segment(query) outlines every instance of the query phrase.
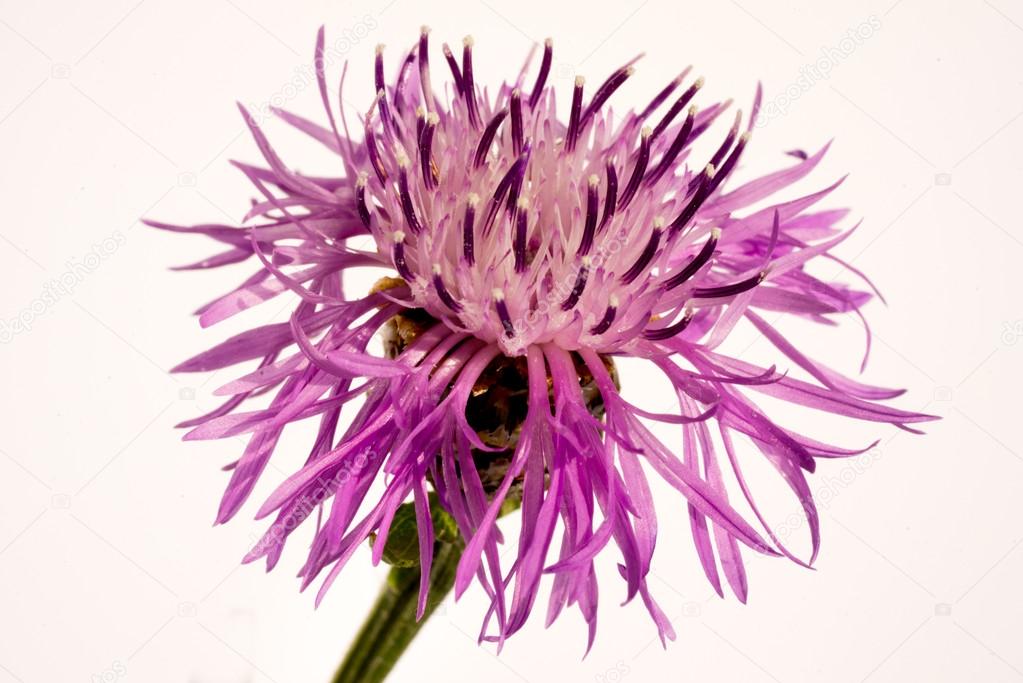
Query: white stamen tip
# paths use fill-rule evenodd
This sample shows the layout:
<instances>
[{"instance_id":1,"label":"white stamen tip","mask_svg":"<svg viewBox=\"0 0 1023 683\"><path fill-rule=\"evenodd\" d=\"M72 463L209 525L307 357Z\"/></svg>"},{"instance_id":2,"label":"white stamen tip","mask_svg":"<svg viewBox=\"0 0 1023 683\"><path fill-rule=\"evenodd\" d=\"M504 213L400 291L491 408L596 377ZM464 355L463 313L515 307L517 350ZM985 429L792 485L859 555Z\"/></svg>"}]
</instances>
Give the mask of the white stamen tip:
<instances>
[{"instance_id":1,"label":"white stamen tip","mask_svg":"<svg viewBox=\"0 0 1023 683\"><path fill-rule=\"evenodd\" d=\"M503 301L505 297L503 291L496 288L492 290L492 296L495 301Z\"/></svg>"},{"instance_id":2,"label":"white stamen tip","mask_svg":"<svg viewBox=\"0 0 1023 683\"><path fill-rule=\"evenodd\" d=\"M596 187L599 183L599 177L595 174L591 174L588 178L588 185L591 187Z\"/></svg>"},{"instance_id":3,"label":"white stamen tip","mask_svg":"<svg viewBox=\"0 0 1023 683\"><path fill-rule=\"evenodd\" d=\"M463 38L463 46L471 48L474 44L474 38L470 35L468 35Z\"/></svg>"},{"instance_id":4,"label":"white stamen tip","mask_svg":"<svg viewBox=\"0 0 1023 683\"><path fill-rule=\"evenodd\" d=\"M552 47L553 45L553 39L549 37L544 40L544 45L547 47Z\"/></svg>"},{"instance_id":5,"label":"white stamen tip","mask_svg":"<svg viewBox=\"0 0 1023 683\"><path fill-rule=\"evenodd\" d=\"M716 227L711 230L711 238L715 240L715 241L719 239L721 234L721 229L718 227Z\"/></svg>"},{"instance_id":6,"label":"white stamen tip","mask_svg":"<svg viewBox=\"0 0 1023 683\"><path fill-rule=\"evenodd\" d=\"M385 49L385 44L381 43L380 43L376 45L375 51L378 55L383 53Z\"/></svg>"},{"instance_id":7,"label":"white stamen tip","mask_svg":"<svg viewBox=\"0 0 1023 683\"><path fill-rule=\"evenodd\" d=\"M581 263L584 267L588 268L591 266L592 262L592 257L588 255L581 257Z\"/></svg>"},{"instance_id":8,"label":"white stamen tip","mask_svg":"<svg viewBox=\"0 0 1023 683\"><path fill-rule=\"evenodd\" d=\"M748 143L752 135L752 131L748 131L743 133L740 137L741 142L744 143Z\"/></svg>"},{"instance_id":9,"label":"white stamen tip","mask_svg":"<svg viewBox=\"0 0 1023 683\"><path fill-rule=\"evenodd\" d=\"M469 205L474 207L479 204L480 198L478 194L474 192L470 192L467 198Z\"/></svg>"},{"instance_id":10,"label":"white stamen tip","mask_svg":"<svg viewBox=\"0 0 1023 683\"><path fill-rule=\"evenodd\" d=\"M435 112L430 112L427 116L427 124L433 126L438 125L440 116Z\"/></svg>"},{"instance_id":11,"label":"white stamen tip","mask_svg":"<svg viewBox=\"0 0 1023 683\"><path fill-rule=\"evenodd\" d=\"M421 34L424 35L428 35L430 32L430 27L426 25L422 25L421 28Z\"/></svg>"},{"instance_id":12,"label":"white stamen tip","mask_svg":"<svg viewBox=\"0 0 1023 683\"><path fill-rule=\"evenodd\" d=\"M422 105L416 106L415 114L417 118L424 118L426 115L426 109Z\"/></svg>"},{"instance_id":13,"label":"white stamen tip","mask_svg":"<svg viewBox=\"0 0 1023 683\"><path fill-rule=\"evenodd\" d=\"M529 206L529 202L528 197L522 196L518 198L516 204L518 209L524 211L528 210Z\"/></svg>"},{"instance_id":14,"label":"white stamen tip","mask_svg":"<svg viewBox=\"0 0 1023 683\"><path fill-rule=\"evenodd\" d=\"M698 106L696 105L691 105L689 108L688 112L688 116L693 117L695 117L699 110Z\"/></svg>"},{"instance_id":15,"label":"white stamen tip","mask_svg":"<svg viewBox=\"0 0 1023 683\"><path fill-rule=\"evenodd\" d=\"M409 159L407 155L403 152L399 152L397 155L396 162L399 168L404 168L408 167L409 163Z\"/></svg>"},{"instance_id":16,"label":"white stamen tip","mask_svg":"<svg viewBox=\"0 0 1023 683\"><path fill-rule=\"evenodd\" d=\"M626 76L630 76L634 74L636 69L632 66L628 66L625 70L625 72L624 72Z\"/></svg>"},{"instance_id":17,"label":"white stamen tip","mask_svg":"<svg viewBox=\"0 0 1023 683\"><path fill-rule=\"evenodd\" d=\"M521 92L519 88L516 88L511 91L511 97L516 98L520 98L521 96Z\"/></svg>"},{"instance_id":18,"label":"white stamen tip","mask_svg":"<svg viewBox=\"0 0 1023 683\"><path fill-rule=\"evenodd\" d=\"M404 241L406 236L404 232L399 230L392 235L392 239L395 243L399 243Z\"/></svg>"},{"instance_id":19,"label":"white stamen tip","mask_svg":"<svg viewBox=\"0 0 1023 683\"><path fill-rule=\"evenodd\" d=\"M714 164L708 164L704 171L708 178L713 178L715 174L716 170Z\"/></svg>"},{"instance_id":20,"label":"white stamen tip","mask_svg":"<svg viewBox=\"0 0 1023 683\"><path fill-rule=\"evenodd\" d=\"M580 88L585 84L585 78L580 75L575 77L575 87Z\"/></svg>"},{"instance_id":21,"label":"white stamen tip","mask_svg":"<svg viewBox=\"0 0 1023 683\"><path fill-rule=\"evenodd\" d=\"M654 218L653 225L655 228L660 229L665 226L665 219L659 216Z\"/></svg>"},{"instance_id":22,"label":"white stamen tip","mask_svg":"<svg viewBox=\"0 0 1023 683\"><path fill-rule=\"evenodd\" d=\"M703 87L705 83L705 79L701 75L694 83L694 88L699 89Z\"/></svg>"},{"instance_id":23,"label":"white stamen tip","mask_svg":"<svg viewBox=\"0 0 1023 683\"><path fill-rule=\"evenodd\" d=\"M367 183L368 179L368 174L365 172L359 172L356 182L357 187L365 187Z\"/></svg>"},{"instance_id":24,"label":"white stamen tip","mask_svg":"<svg viewBox=\"0 0 1023 683\"><path fill-rule=\"evenodd\" d=\"M452 56L452 52L450 48L447 43L442 44L442 49L444 56L448 57Z\"/></svg>"},{"instance_id":25,"label":"white stamen tip","mask_svg":"<svg viewBox=\"0 0 1023 683\"><path fill-rule=\"evenodd\" d=\"M648 126L644 126L641 130L641 137L645 139L651 136L653 131L652 128Z\"/></svg>"},{"instance_id":26,"label":"white stamen tip","mask_svg":"<svg viewBox=\"0 0 1023 683\"><path fill-rule=\"evenodd\" d=\"M612 293L609 297L609 305L612 307L617 309L619 305L619 299L617 295Z\"/></svg>"},{"instance_id":27,"label":"white stamen tip","mask_svg":"<svg viewBox=\"0 0 1023 683\"><path fill-rule=\"evenodd\" d=\"M442 269L440 265L435 263L434 265L433 263L431 270L434 275L441 275L442 273Z\"/></svg>"}]
</instances>

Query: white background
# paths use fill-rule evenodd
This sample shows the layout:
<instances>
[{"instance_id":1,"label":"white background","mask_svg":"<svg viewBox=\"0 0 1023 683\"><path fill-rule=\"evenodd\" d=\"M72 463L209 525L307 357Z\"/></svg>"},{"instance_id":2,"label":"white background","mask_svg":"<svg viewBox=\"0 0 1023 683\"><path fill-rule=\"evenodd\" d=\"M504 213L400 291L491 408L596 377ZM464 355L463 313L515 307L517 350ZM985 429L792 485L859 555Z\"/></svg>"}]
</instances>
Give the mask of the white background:
<instances>
[{"instance_id":1,"label":"white background","mask_svg":"<svg viewBox=\"0 0 1023 683\"><path fill-rule=\"evenodd\" d=\"M250 266L217 273L174 274L166 267L198 259L214 247L201 240L155 233L138 224L141 215L183 222L238 220L252 193L226 160L258 158L232 102L265 103L311 61L315 30L325 22L329 42L352 34L349 103L366 107L374 44L388 43L390 64L428 22L436 45L475 35L479 80L493 85L515 73L532 40L556 39L554 81L566 89L577 72L596 82L640 50L648 54L614 103L639 105L689 62L709 80L703 102L730 96L746 107L760 78L769 102L794 85L786 110L756 132L744 174L787 164L780 152L837 140L809 189L852 173L828 204L852 206L863 227L839 252L874 277L890 304L867 307L877 335L867 380L911 389L897 404L943 416L921 437L821 420L825 436L857 445L879 437L882 444L860 463L823 463L812 484L822 501L823 549L815 572L779 560L750 562L751 603L717 599L703 579L689 537L684 505L672 492L657 489L662 528L652 585L680 637L664 652L640 603L619 607L622 591L609 554L601 563L602 604L597 644L585 660L583 622L572 612L547 631L536 618L497 655L474 641L485 603L476 589L434 618L394 673L393 681L554 681L773 680L777 681L1016 680L1023 678L1022 440L1017 389L1023 368L1022 233L1018 220L1023 169L1023 6L1015 0L815 2L494 2L278 3L261 0L168 0L0 4L0 188L2 193L0 321L25 320L32 328L3 336L0 452L0 681L290 682L327 680L384 576L362 553L352 561L320 609L295 589L304 540L297 539L274 574L237 563L262 526L251 521L255 500L227 527L210 528L225 475L219 471L243 446L237 441L181 444L171 425L215 404L208 392L227 379L168 375L165 369L236 330L280 315L280 302L218 329L201 332L188 312L247 275ZM854 374L864 335L852 319L835 331L792 326L802 345ZM305 170L331 168L316 146L274 122L267 127L285 158ZM622 368L627 394L666 408L670 395L636 364ZM256 495L267 493L303 456L301 438L289 441ZM314 88L304 88L287 106L318 121L322 115ZM880 27L851 51L835 56L846 34L875 18ZM828 54L830 77L800 84L800 71ZM71 273L74 289L39 305L49 283ZM749 331L736 331L735 348L757 354Z\"/></svg>"}]
</instances>

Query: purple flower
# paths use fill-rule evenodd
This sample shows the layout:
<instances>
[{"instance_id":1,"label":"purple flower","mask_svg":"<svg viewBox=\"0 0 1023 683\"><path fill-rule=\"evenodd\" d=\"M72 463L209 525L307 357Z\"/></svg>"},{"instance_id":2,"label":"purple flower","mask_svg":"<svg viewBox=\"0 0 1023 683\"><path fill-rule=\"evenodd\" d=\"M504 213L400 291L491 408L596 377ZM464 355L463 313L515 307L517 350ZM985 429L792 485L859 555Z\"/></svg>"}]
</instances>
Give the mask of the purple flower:
<instances>
[{"instance_id":1,"label":"purple flower","mask_svg":"<svg viewBox=\"0 0 1023 683\"><path fill-rule=\"evenodd\" d=\"M316 72L326 114L326 127L282 110L273 112L338 155L340 177L311 177L292 170L279 158L248 111L241 110L267 166L237 165L259 192L242 226L150 224L167 230L204 234L227 249L186 268L211 268L257 258L260 268L240 286L198 310L203 328L283 294L296 300L289 322L252 328L177 366L177 372L210 371L257 359L259 366L215 391L229 399L215 411L187 422L189 440L248 435L248 446L235 463L216 521L230 520L250 495L288 424L313 419L319 427L305 464L276 489L257 512L275 521L246 559L277 563L289 534L304 521L316 530L301 576L304 587L323 575L318 601L362 543L372 537L373 562L380 560L399 505L413 500L422 570L419 611L425 610L434 545L433 500L452 518L465 544L454 583L458 596L476 580L492 601L480 637L501 641L522 627L533 608L543 575L554 579L546 618L550 623L568 604L578 606L594 638L598 592L593 560L602 551L617 553L627 601L639 595L665 639L675 636L650 592L647 580L658 529L647 476L660 477L685 498L698 557L716 592L722 593L721 576L741 602L748 593L741 547L810 565L819 546L817 513L805 475L819 458L849 457L865 450L824 443L771 420L754 400L761 395L849 418L906 426L933 418L881 405L902 392L865 385L811 360L767 321L787 314L830 326L840 313L858 313L872 294L815 278L805 267L812 259L840 261L830 252L851 233L836 227L848 212L813 208L839 183L797 199L770 199L814 169L827 150L795 155L777 172L740 183L736 177L758 114L760 90L747 117L740 112L709 159L692 151L729 105L693 106L702 82L683 72L641 109L613 117L608 100L634 71L630 62L594 89L576 79L567 124L556 116L554 89L547 85L553 50L548 40L536 76L525 69L490 95L473 72L473 42L466 37L460 61L443 46L451 80L443 85L429 63L427 31L404 57L388 85L382 48L376 54L376 96L355 132L326 85L322 29L316 47ZM762 517L732 446L736 436L746 436L789 485L804 511L813 544L810 558L797 558ZM619 393L615 357L643 358L658 369L675 388L679 409L665 415L641 410ZM743 318L810 382L724 354L718 347ZM521 505L521 527L513 562L502 561L497 516L513 502ZM381 266L397 274L368 293L343 291L345 271ZM747 519L730 503L724 479L733 476L756 520ZM664 444L650 429L652 421L679 426L680 440ZM389 354L374 355L369 344L379 330L389 331ZM265 408L242 410L249 398L272 396ZM339 428L341 410L358 406L346 429ZM383 481L383 494L369 498L372 483ZM480 425L498 414L496 432Z\"/></svg>"}]
</instances>

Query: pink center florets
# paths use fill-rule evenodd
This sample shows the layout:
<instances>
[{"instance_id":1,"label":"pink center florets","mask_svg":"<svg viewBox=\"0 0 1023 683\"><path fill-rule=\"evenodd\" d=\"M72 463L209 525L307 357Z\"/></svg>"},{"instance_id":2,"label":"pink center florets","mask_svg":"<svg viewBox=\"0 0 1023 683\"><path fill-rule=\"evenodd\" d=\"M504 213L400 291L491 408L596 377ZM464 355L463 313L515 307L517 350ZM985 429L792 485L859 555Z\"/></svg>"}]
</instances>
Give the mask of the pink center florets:
<instances>
[{"instance_id":1,"label":"pink center florets","mask_svg":"<svg viewBox=\"0 0 1023 683\"><path fill-rule=\"evenodd\" d=\"M687 163L690 145L728 105L714 105L701 112L689 104L703 83L695 80L653 126L648 119L685 80L683 72L641 112L630 112L616 122L604 103L632 73L631 63L614 72L584 104L584 79L576 78L567 125L557 119L554 89L545 85L551 62L551 44L546 44L539 74L528 92L518 82L501 86L493 99L477 91L472 74L472 40L465 40L461 66L444 46L454 83L445 99L433 92L423 30L416 60L405 59L393 88L384 84L382 49L378 49L376 67L377 97L365 121L366 162L356 186L359 216L410 288L412 302L455 329L498 344L506 355L521 355L528 346L552 341L566 349L620 350L638 339L661 340L682 332L696 307L744 292L762 282L765 272L715 271L714 249L721 234L712 224L728 211L713 212L711 196L735 166L749 138L749 130L740 133L741 114L714 155L695 172ZM411 63L418 63L418 93L405 93Z\"/></svg>"}]
</instances>

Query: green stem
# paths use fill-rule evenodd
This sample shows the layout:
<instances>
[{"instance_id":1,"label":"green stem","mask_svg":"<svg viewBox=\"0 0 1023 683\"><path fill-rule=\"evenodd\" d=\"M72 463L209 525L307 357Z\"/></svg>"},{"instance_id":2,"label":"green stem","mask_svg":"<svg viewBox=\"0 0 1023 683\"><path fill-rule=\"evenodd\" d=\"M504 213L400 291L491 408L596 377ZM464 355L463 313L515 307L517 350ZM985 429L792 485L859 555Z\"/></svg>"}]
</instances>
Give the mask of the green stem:
<instances>
[{"instance_id":1,"label":"green stem","mask_svg":"<svg viewBox=\"0 0 1023 683\"><path fill-rule=\"evenodd\" d=\"M462 542L450 543L438 542L435 547L430 576L430 592L423 619L416 621L420 572L420 566L392 568L376 602L332 680L333 683L382 683L431 614L453 588L458 563L463 549Z\"/></svg>"}]
</instances>

